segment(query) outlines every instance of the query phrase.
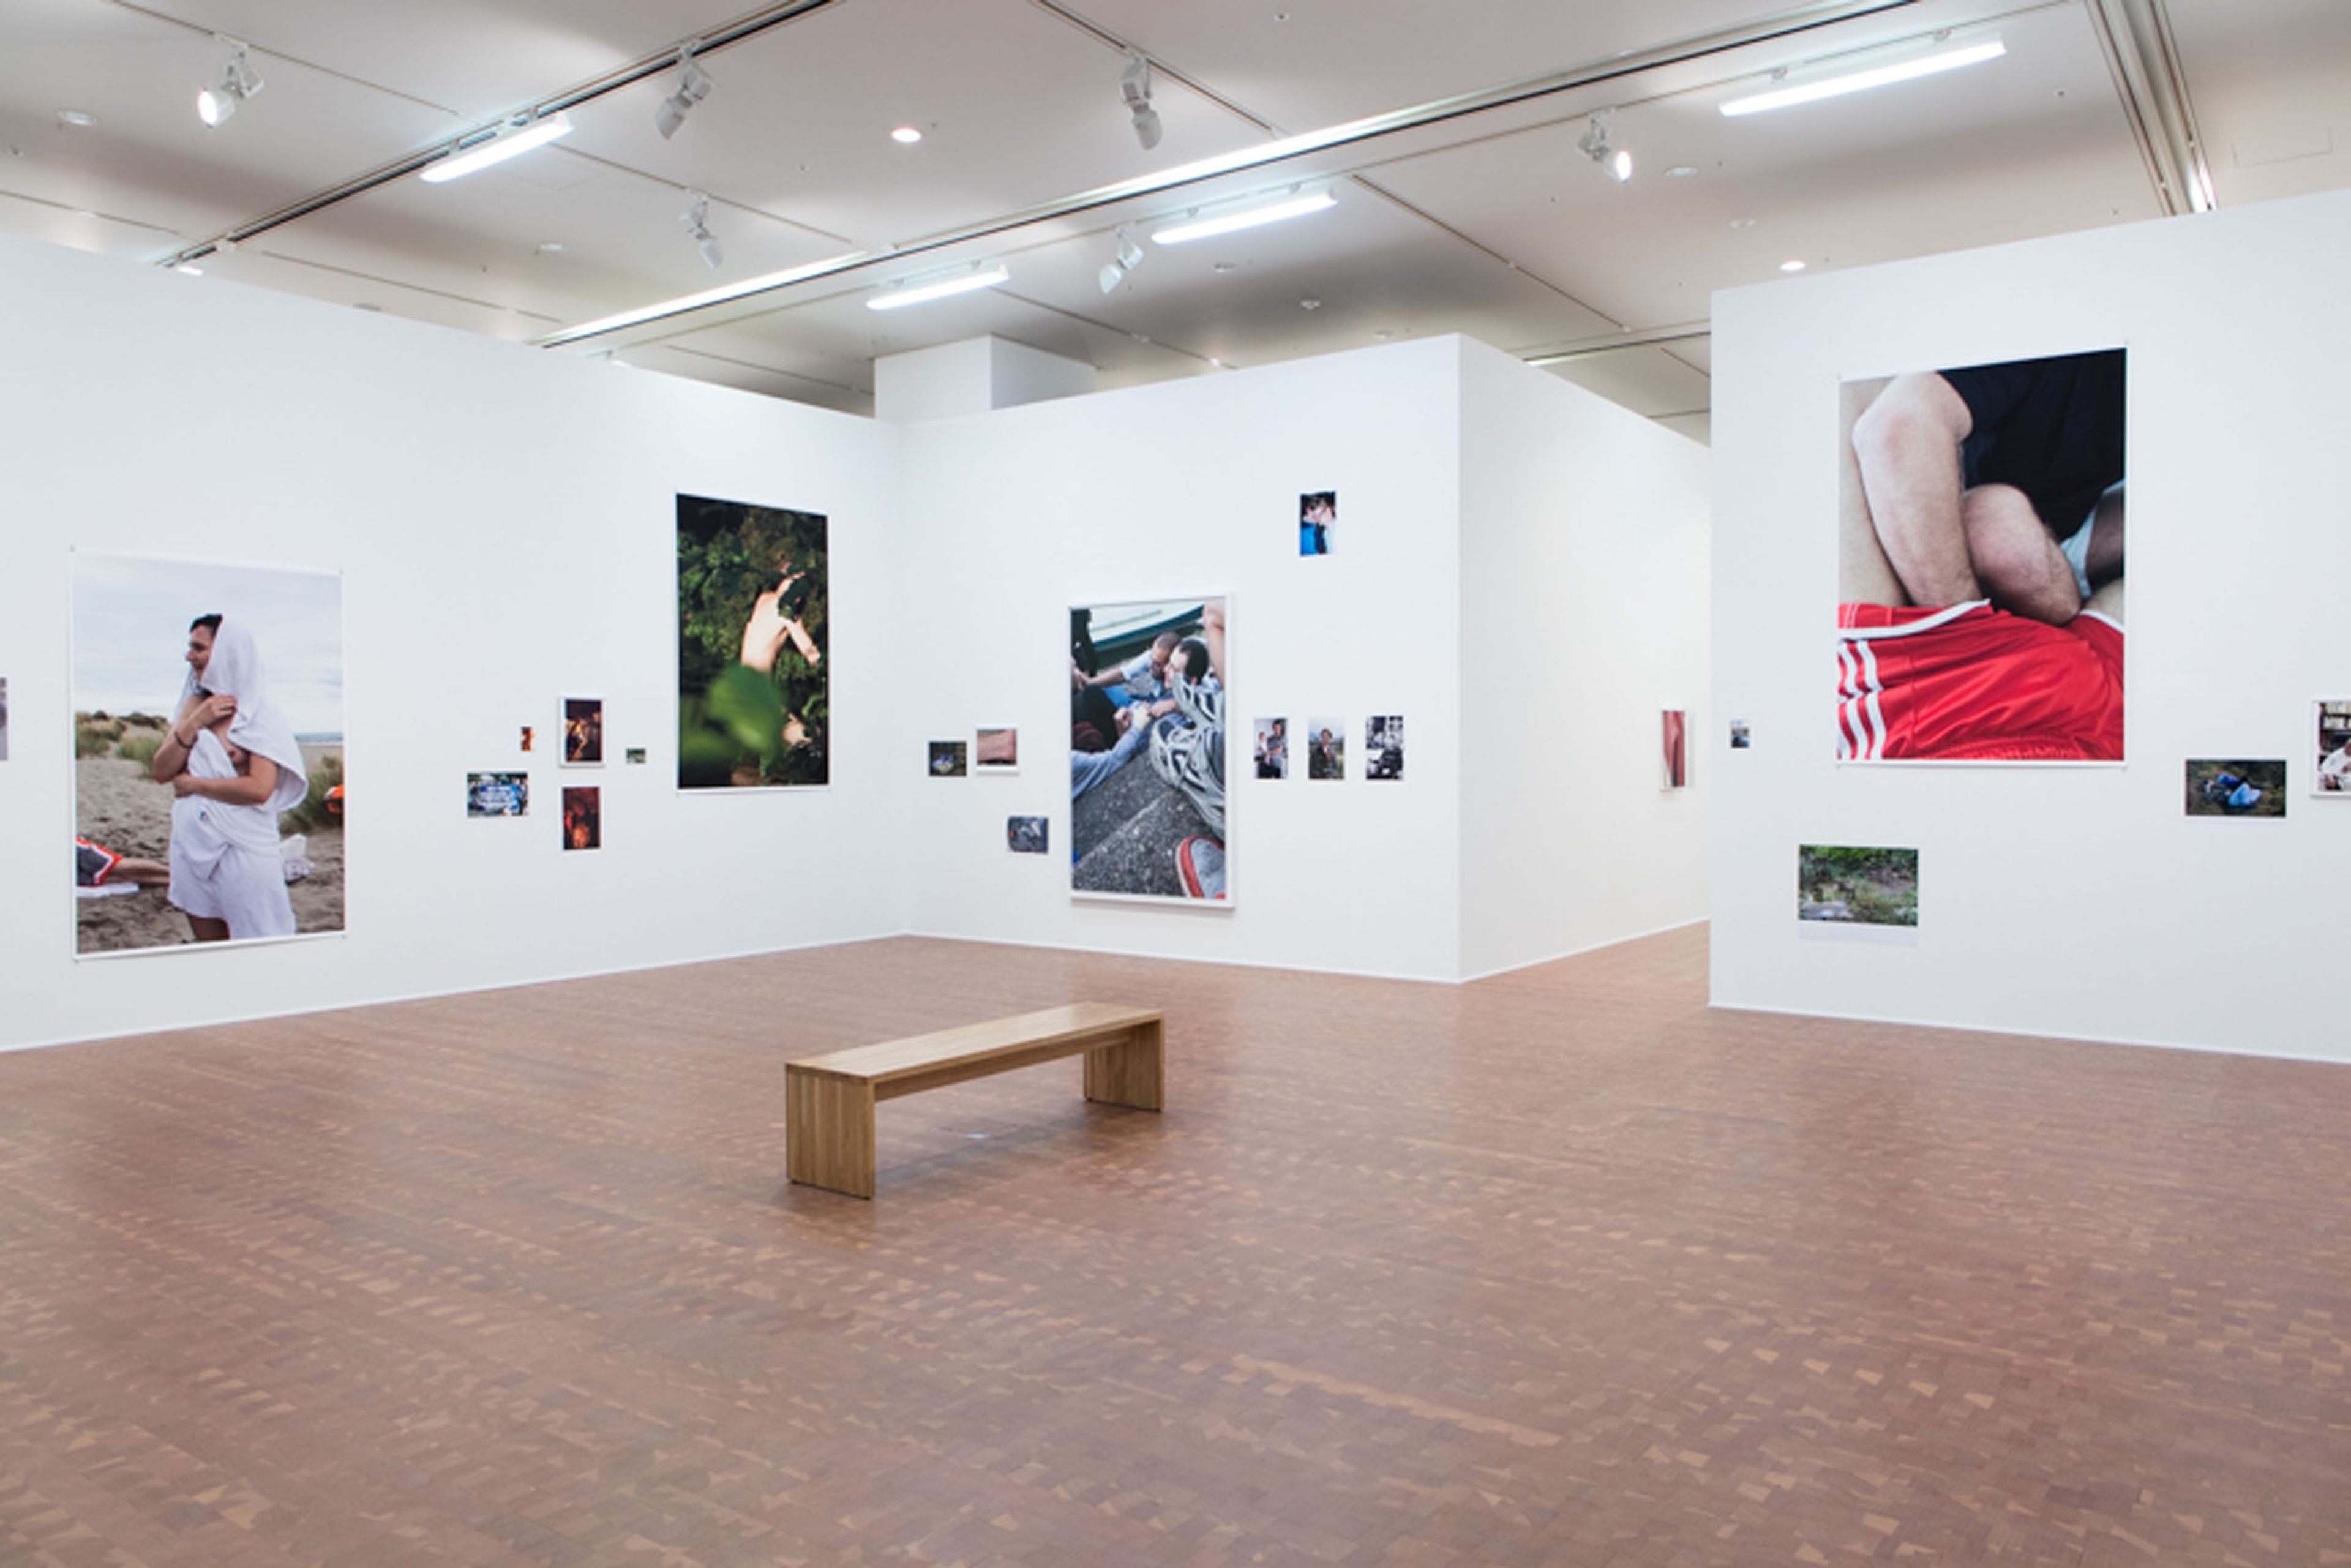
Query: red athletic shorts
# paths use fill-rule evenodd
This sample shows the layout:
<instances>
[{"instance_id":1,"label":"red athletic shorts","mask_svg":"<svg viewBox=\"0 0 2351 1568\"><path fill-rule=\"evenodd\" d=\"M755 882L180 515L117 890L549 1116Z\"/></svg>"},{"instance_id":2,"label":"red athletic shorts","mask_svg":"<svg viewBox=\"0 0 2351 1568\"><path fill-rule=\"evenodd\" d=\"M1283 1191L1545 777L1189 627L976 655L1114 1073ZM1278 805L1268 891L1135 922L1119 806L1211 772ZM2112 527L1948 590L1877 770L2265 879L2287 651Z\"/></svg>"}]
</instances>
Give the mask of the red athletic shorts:
<instances>
[{"instance_id":1,"label":"red athletic shorts","mask_svg":"<svg viewBox=\"0 0 2351 1568\"><path fill-rule=\"evenodd\" d=\"M1838 680L1839 756L1841 759L2120 760L2123 755L2124 632L2103 617L2085 612L2062 628L2015 615L1979 601L1938 609L1848 604L1839 606Z\"/></svg>"}]
</instances>

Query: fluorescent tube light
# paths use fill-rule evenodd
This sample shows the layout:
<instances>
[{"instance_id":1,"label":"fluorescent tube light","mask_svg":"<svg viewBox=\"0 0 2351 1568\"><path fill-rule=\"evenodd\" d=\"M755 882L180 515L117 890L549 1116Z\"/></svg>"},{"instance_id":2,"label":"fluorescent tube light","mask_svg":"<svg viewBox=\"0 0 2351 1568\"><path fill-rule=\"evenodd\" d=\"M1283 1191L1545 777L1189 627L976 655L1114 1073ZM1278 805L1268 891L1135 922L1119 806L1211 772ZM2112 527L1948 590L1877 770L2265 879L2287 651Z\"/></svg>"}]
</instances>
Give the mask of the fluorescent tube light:
<instances>
[{"instance_id":1,"label":"fluorescent tube light","mask_svg":"<svg viewBox=\"0 0 2351 1568\"><path fill-rule=\"evenodd\" d=\"M1335 201L1327 192L1319 192L1274 204L1179 224L1155 232L1151 237L1156 245L1170 246L1225 235L1333 207Z\"/></svg>"},{"instance_id":2,"label":"fluorescent tube light","mask_svg":"<svg viewBox=\"0 0 2351 1568\"><path fill-rule=\"evenodd\" d=\"M978 271L914 287L902 287L875 293L866 300L867 308L879 311L899 308L978 289L996 287L1008 280L1008 272L1000 265L994 265Z\"/></svg>"},{"instance_id":3,"label":"fluorescent tube light","mask_svg":"<svg viewBox=\"0 0 2351 1568\"><path fill-rule=\"evenodd\" d=\"M569 134L573 127L567 115L560 112L502 130L492 138L426 167L420 175L425 183L444 183L466 176Z\"/></svg>"},{"instance_id":4,"label":"fluorescent tube light","mask_svg":"<svg viewBox=\"0 0 2351 1568\"><path fill-rule=\"evenodd\" d=\"M1828 77L1800 85L1783 87L1723 102L1719 110L1725 117L1738 117L1792 106L1928 76L2001 57L2006 53L2003 42L1995 37L1984 42L1955 48L1947 47L1892 63Z\"/></svg>"}]
</instances>

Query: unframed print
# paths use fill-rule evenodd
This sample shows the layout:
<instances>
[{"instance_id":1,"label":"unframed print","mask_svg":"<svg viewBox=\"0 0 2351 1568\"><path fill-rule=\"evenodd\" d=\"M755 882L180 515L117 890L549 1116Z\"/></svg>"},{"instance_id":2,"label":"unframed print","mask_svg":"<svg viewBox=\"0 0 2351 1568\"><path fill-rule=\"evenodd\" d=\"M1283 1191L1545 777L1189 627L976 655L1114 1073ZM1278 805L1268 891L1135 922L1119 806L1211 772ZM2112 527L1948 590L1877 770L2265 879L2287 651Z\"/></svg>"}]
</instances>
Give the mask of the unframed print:
<instances>
[{"instance_id":1,"label":"unframed print","mask_svg":"<svg viewBox=\"0 0 2351 1568\"><path fill-rule=\"evenodd\" d=\"M1402 780L1405 776L1404 718L1400 716L1367 717L1364 758L1364 775L1367 780Z\"/></svg>"},{"instance_id":2,"label":"unframed print","mask_svg":"<svg viewBox=\"0 0 2351 1568\"><path fill-rule=\"evenodd\" d=\"M1848 761L2119 762L2124 758L2125 351L2120 349L1853 382L1843 387L1837 677L1838 758ZM1949 474L1954 447L1961 457L1957 486L1927 478Z\"/></svg>"},{"instance_id":3,"label":"unframed print","mask_svg":"<svg viewBox=\"0 0 2351 1568\"><path fill-rule=\"evenodd\" d=\"M1013 727L979 727L976 732L971 752L972 771L976 774L1009 775L1019 773L1019 731Z\"/></svg>"},{"instance_id":4,"label":"unframed print","mask_svg":"<svg viewBox=\"0 0 2351 1568\"><path fill-rule=\"evenodd\" d=\"M1748 720L1734 719L1729 722L1729 747L1734 749L1750 748L1750 734Z\"/></svg>"},{"instance_id":5,"label":"unframed print","mask_svg":"<svg viewBox=\"0 0 2351 1568\"><path fill-rule=\"evenodd\" d=\"M629 747L625 753L625 763L633 766L644 765L648 759L647 750L643 747Z\"/></svg>"},{"instance_id":6,"label":"unframed print","mask_svg":"<svg viewBox=\"0 0 2351 1568\"><path fill-rule=\"evenodd\" d=\"M829 585L827 519L821 515L680 495L676 503L679 639L679 787L690 789L824 785L829 781Z\"/></svg>"},{"instance_id":7,"label":"unframed print","mask_svg":"<svg viewBox=\"0 0 2351 1568\"><path fill-rule=\"evenodd\" d=\"M1071 720L1071 890L1074 895L1230 903L1227 868L1227 752L1225 704L1228 685L1226 599L1211 597L1082 605L1070 611Z\"/></svg>"},{"instance_id":8,"label":"unframed print","mask_svg":"<svg viewBox=\"0 0 2351 1568\"><path fill-rule=\"evenodd\" d=\"M1802 845L1799 850L1798 918L1802 921L1893 926L1917 925L1918 851L1906 848Z\"/></svg>"},{"instance_id":9,"label":"unframed print","mask_svg":"<svg viewBox=\"0 0 2351 1568\"><path fill-rule=\"evenodd\" d=\"M564 712L563 733L564 746L563 767L600 767L603 765L603 701L600 698L566 698L563 703Z\"/></svg>"},{"instance_id":10,"label":"unframed print","mask_svg":"<svg viewBox=\"0 0 2351 1568\"><path fill-rule=\"evenodd\" d=\"M2189 759L2185 766L2185 813L2193 816L2283 818L2287 814L2286 788L2287 762L2283 759Z\"/></svg>"},{"instance_id":11,"label":"unframed print","mask_svg":"<svg viewBox=\"0 0 2351 1568\"><path fill-rule=\"evenodd\" d=\"M562 846L565 851L592 851L601 849L601 787L564 787L561 795L562 819Z\"/></svg>"},{"instance_id":12,"label":"unframed print","mask_svg":"<svg viewBox=\"0 0 2351 1568\"><path fill-rule=\"evenodd\" d=\"M1257 777L1261 779L1282 779L1289 775L1289 747L1286 717L1254 719L1254 756Z\"/></svg>"},{"instance_id":13,"label":"unframed print","mask_svg":"<svg viewBox=\"0 0 2351 1568\"><path fill-rule=\"evenodd\" d=\"M467 775L466 815L470 818L519 817L528 815L528 775L521 772L474 772Z\"/></svg>"},{"instance_id":14,"label":"unframed print","mask_svg":"<svg viewBox=\"0 0 2351 1568\"><path fill-rule=\"evenodd\" d=\"M961 740L929 742L927 749L927 773L932 778L962 778L967 776L968 743Z\"/></svg>"},{"instance_id":15,"label":"unframed print","mask_svg":"<svg viewBox=\"0 0 2351 1568\"><path fill-rule=\"evenodd\" d=\"M2351 799L2351 700L2321 700L2314 705L2316 757L2312 793L2325 798ZM0 699L5 699L5 683L0 683Z\"/></svg>"},{"instance_id":16,"label":"unframed print","mask_svg":"<svg viewBox=\"0 0 2351 1568\"><path fill-rule=\"evenodd\" d=\"M1311 780L1343 780L1345 774L1344 743L1347 722L1343 718L1309 718L1307 731L1307 778Z\"/></svg>"},{"instance_id":17,"label":"unframed print","mask_svg":"<svg viewBox=\"0 0 2351 1568\"><path fill-rule=\"evenodd\" d=\"M1331 553L1331 535L1336 521L1337 493L1332 491L1301 494L1300 504L1300 555L1304 556L1324 556Z\"/></svg>"},{"instance_id":18,"label":"unframed print","mask_svg":"<svg viewBox=\"0 0 2351 1568\"><path fill-rule=\"evenodd\" d=\"M1668 790L1686 788L1687 772L1687 726L1686 710L1662 710L1663 787Z\"/></svg>"},{"instance_id":19,"label":"unframed print","mask_svg":"<svg viewBox=\"0 0 2351 1568\"><path fill-rule=\"evenodd\" d=\"M103 883L141 889L131 896L77 899L77 952L91 954L341 931L344 925L344 837L341 820L343 678L341 578L329 573L78 552L72 559L72 649L76 834L110 863Z\"/></svg>"},{"instance_id":20,"label":"unframed print","mask_svg":"<svg viewBox=\"0 0 2351 1568\"><path fill-rule=\"evenodd\" d=\"M519 727L519 750L524 753L529 753L534 749L535 727L526 725Z\"/></svg>"},{"instance_id":21,"label":"unframed print","mask_svg":"<svg viewBox=\"0 0 2351 1568\"><path fill-rule=\"evenodd\" d=\"M1048 853L1049 837L1049 819L1042 816L1009 816L1007 820L1007 840L1009 852L1015 853L1042 855Z\"/></svg>"}]
</instances>

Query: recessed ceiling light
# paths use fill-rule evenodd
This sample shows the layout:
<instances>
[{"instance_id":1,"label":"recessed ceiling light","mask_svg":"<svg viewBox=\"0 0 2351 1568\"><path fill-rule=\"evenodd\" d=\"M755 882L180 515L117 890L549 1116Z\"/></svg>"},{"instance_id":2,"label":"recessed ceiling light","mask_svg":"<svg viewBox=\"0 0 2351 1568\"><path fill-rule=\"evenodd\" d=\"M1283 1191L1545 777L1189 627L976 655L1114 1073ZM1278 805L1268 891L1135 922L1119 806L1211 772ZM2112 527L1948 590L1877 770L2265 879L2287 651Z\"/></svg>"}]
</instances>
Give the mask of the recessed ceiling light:
<instances>
[{"instance_id":1,"label":"recessed ceiling light","mask_svg":"<svg viewBox=\"0 0 2351 1568\"><path fill-rule=\"evenodd\" d=\"M94 126L97 122L97 115L84 110L67 108L58 110L57 118L61 124L71 127L85 128Z\"/></svg>"},{"instance_id":2,"label":"recessed ceiling light","mask_svg":"<svg viewBox=\"0 0 2351 1568\"><path fill-rule=\"evenodd\" d=\"M918 129L910 125L903 125L893 130L890 134L893 141L903 145L911 145L920 142L923 139L924 133Z\"/></svg>"},{"instance_id":3,"label":"recessed ceiling light","mask_svg":"<svg viewBox=\"0 0 2351 1568\"><path fill-rule=\"evenodd\" d=\"M1319 308L1322 303L1318 298L1304 298L1300 300L1301 308L1311 311Z\"/></svg>"},{"instance_id":4,"label":"recessed ceiling light","mask_svg":"<svg viewBox=\"0 0 2351 1568\"><path fill-rule=\"evenodd\" d=\"M1739 217L1729 221L1729 226L1735 230L1742 230L1754 227L1757 220L1752 217Z\"/></svg>"},{"instance_id":5,"label":"recessed ceiling light","mask_svg":"<svg viewBox=\"0 0 2351 1568\"><path fill-rule=\"evenodd\" d=\"M557 240L549 240L538 243L536 252L542 255L557 255L565 253L568 248L567 243Z\"/></svg>"},{"instance_id":6,"label":"recessed ceiling light","mask_svg":"<svg viewBox=\"0 0 2351 1568\"><path fill-rule=\"evenodd\" d=\"M1684 164L1668 167L1665 172L1666 178L1683 179L1694 176L1697 172L1695 166Z\"/></svg>"},{"instance_id":7,"label":"recessed ceiling light","mask_svg":"<svg viewBox=\"0 0 2351 1568\"><path fill-rule=\"evenodd\" d=\"M1785 273L1796 273L1806 269L1807 264L1803 259L1790 259L1780 264L1780 270Z\"/></svg>"}]
</instances>

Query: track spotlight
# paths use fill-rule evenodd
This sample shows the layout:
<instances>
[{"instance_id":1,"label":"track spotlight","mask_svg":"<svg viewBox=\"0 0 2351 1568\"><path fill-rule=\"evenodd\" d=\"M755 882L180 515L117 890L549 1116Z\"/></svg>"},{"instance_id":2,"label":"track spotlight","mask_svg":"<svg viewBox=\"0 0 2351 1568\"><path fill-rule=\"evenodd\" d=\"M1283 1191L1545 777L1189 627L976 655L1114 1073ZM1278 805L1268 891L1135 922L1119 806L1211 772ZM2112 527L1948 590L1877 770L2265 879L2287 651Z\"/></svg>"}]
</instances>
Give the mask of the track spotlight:
<instances>
[{"instance_id":1,"label":"track spotlight","mask_svg":"<svg viewBox=\"0 0 2351 1568\"><path fill-rule=\"evenodd\" d=\"M1601 165L1619 183L1628 183L1633 173L1633 160L1630 152L1614 143L1609 128L1606 110L1598 110L1591 115L1585 131L1578 142L1579 149L1589 158Z\"/></svg>"},{"instance_id":2,"label":"track spotlight","mask_svg":"<svg viewBox=\"0 0 2351 1568\"><path fill-rule=\"evenodd\" d=\"M714 85L713 79L695 60L692 50L681 50L679 58L683 70L677 87L657 108L655 124L660 135L665 140L673 137L684 121L689 112L707 97Z\"/></svg>"},{"instance_id":3,"label":"track spotlight","mask_svg":"<svg viewBox=\"0 0 2351 1568\"><path fill-rule=\"evenodd\" d=\"M694 240L705 263L715 271L723 265L723 252L719 242L708 227L708 198L705 193L690 192L691 200L687 210L680 215L680 223Z\"/></svg>"},{"instance_id":4,"label":"track spotlight","mask_svg":"<svg viewBox=\"0 0 2351 1568\"><path fill-rule=\"evenodd\" d=\"M232 51L218 84L201 89L197 96L196 108L200 119L207 128L218 127L233 115L245 100L259 91L265 84L247 62L247 46L235 40L221 38Z\"/></svg>"},{"instance_id":5,"label":"track spotlight","mask_svg":"<svg viewBox=\"0 0 2351 1568\"><path fill-rule=\"evenodd\" d=\"M1122 228L1117 235L1115 257L1102 267L1098 276L1101 291L1105 295L1114 292L1126 277L1141 266L1146 255L1134 241L1127 229Z\"/></svg>"},{"instance_id":6,"label":"track spotlight","mask_svg":"<svg viewBox=\"0 0 2351 1568\"><path fill-rule=\"evenodd\" d=\"M1148 151L1155 148L1161 140L1163 129L1160 117L1151 99L1151 68L1148 57L1139 53L1131 53L1121 79L1122 95L1131 115L1133 128L1143 149Z\"/></svg>"}]
</instances>

